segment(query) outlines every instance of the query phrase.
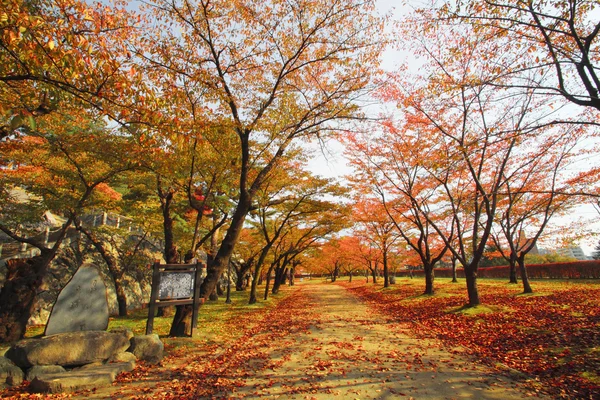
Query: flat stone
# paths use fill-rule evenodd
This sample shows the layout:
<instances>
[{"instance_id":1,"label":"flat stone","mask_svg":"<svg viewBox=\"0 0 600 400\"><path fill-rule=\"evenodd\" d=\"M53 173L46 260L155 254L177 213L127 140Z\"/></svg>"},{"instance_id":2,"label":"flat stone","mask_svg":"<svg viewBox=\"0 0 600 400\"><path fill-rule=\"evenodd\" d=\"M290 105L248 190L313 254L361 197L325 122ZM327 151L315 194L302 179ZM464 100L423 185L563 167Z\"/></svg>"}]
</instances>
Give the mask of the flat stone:
<instances>
[{"instance_id":1,"label":"flat stone","mask_svg":"<svg viewBox=\"0 0 600 400\"><path fill-rule=\"evenodd\" d=\"M114 381L119 373L124 372L132 371L135 367L135 362L131 361L125 361L123 362L114 362L98 365L93 364L85 365L81 367L71 370L70 372L88 372L90 371L96 373L109 373Z\"/></svg>"},{"instance_id":2,"label":"flat stone","mask_svg":"<svg viewBox=\"0 0 600 400\"><path fill-rule=\"evenodd\" d=\"M9 386L16 386L21 384L24 378L24 372L9 359L0 355L0 389Z\"/></svg>"},{"instance_id":3,"label":"flat stone","mask_svg":"<svg viewBox=\"0 0 600 400\"><path fill-rule=\"evenodd\" d=\"M18 342L7 351L5 356L22 368L28 368L35 365L50 365L77 366L97 362L104 362L110 359L114 354L125 351L131 344L124 332L114 333L103 331L85 331L65 333L34 339L27 339Z\"/></svg>"},{"instance_id":4,"label":"flat stone","mask_svg":"<svg viewBox=\"0 0 600 400\"><path fill-rule=\"evenodd\" d=\"M54 374L67 372L62 366L58 365L37 365L30 368L27 372L26 376L26 380L31 382L35 378L40 376Z\"/></svg>"},{"instance_id":5,"label":"flat stone","mask_svg":"<svg viewBox=\"0 0 600 400\"><path fill-rule=\"evenodd\" d=\"M143 335L135 336L130 340L131 346L128 351L132 353L140 360L146 361L155 364L160 362L163 358L164 346L162 342L157 334L151 334L149 335Z\"/></svg>"},{"instance_id":6,"label":"flat stone","mask_svg":"<svg viewBox=\"0 0 600 400\"><path fill-rule=\"evenodd\" d=\"M50 335L67 332L105 330L108 326L109 313L107 297L107 289L97 268L91 264L87 264L80 267L60 293L52 309L45 331L45 335Z\"/></svg>"},{"instance_id":7,"label":"flat stone","mask_svg":"<svg viewBox=\"0 0 600 400\"><path fill-rule=\"evenodd\" d=\"M113 356L109 361L112 362L131 362L135 364L137 362L137 358L133 353L129 352L121 352L114 355Z\"/></svg>"},{"instance_id":8,"label":"flat stone","mask_svg":"<svg viewBox=\"0 0 600 400\"><path fill-rule=\"evenodd\" d=\"M76 369L62 373L53 374L37 377L30 383L29 390L35 393L58 393L75 391L79 390L96 388L111 385L114 381L119 373L132 370L133 368L130 363L111 363L102 365Z\"/></svg>"}]
</instances>

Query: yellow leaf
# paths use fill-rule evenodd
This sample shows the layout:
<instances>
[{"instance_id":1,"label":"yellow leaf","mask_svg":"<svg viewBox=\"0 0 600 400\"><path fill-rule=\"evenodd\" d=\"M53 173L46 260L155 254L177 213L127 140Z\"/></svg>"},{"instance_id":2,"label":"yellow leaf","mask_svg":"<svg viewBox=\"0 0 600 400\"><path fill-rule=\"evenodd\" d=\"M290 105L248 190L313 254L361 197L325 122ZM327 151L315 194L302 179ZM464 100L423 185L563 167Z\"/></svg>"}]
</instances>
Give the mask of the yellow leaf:
<instances>
[{"instance_id":1,"label":"yellow leaf","mask_svg":"<svg viewBox=\"0 0 600 400\"><path fill-rule=\"evenodd\" d=\"M27 28L23 26L20 26L19 29L20 32L23 33L27 30Z\"/></svg>"},{"instance_id":2,"label":"yellow leaf","mask_svg":"<svg viewBox=\"0 0 600 400\"><path fill-rule=\"evenodd\" d=\"M51 49L49 50L53 50L55 47L55 42L52 40L50 40L48 44L48 47Z\"/></svg>"},{"instance_id":3,"label":"yellow leaf","mask_svg":"<svg viewBox=\"0 0 600 400\"><path fill-rule=\"evenodd\" d=\"M2 13L0 16L0 22L7 22L8 20L8 15L6 13Z\"/></svg>"}]
</instances>

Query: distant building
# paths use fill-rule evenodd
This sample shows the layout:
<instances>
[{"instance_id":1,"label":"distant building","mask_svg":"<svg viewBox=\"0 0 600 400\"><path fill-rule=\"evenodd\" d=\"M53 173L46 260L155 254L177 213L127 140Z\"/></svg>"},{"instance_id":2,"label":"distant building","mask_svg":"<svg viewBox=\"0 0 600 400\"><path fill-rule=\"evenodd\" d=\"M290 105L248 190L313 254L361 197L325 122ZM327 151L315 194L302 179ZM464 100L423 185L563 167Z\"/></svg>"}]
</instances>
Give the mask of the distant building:
<instances>
[{"instance_id":1,"label":"distant building","mask_svg":"<svg viewBox=\"0 0 600 400\"><path fill-rule=\"evenodd\" d=\"M529 245L531 239L528 239L524 230L520 230L518 238L518 247L522 249ZM528 254L533 255L541 254L540 253L536 243L528 253Z\"/></svg>"},{"instance_id":2,"label":"distant building","mask_svg":"<svg viewBox=\"0 0 600 400\"><path fill-rule=\"evenodd\" d=\"M561 248L556 250L557 253L563 256L572 257L577 259L578 260L589 260L590 258L586 256L581 247L571 247L567 248Z\"/></svg>"}]
</instances>

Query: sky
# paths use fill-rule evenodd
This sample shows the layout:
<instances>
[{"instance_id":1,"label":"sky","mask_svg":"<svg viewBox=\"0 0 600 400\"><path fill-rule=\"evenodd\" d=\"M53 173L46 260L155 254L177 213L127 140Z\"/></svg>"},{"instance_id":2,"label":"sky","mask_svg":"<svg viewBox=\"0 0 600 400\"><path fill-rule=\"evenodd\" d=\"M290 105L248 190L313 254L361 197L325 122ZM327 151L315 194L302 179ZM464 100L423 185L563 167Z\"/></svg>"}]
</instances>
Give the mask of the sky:
<instances>
[{"instance_id":1,"label":"sky","mask_svg":"<svg viewBox=\"0 0 600 400\"><path fill-rule=\"evenodd\" d=\"M314 173L329 178L341 177L352 173L352 170L343 156L343 146L337 142L333 141L328 141L326 149L321 149L320 144L310 144L309 147L315 156L308 166L309 170ZM393 19L399 20L408 10L407 6L402 6L400 0L378 0L377 5L379 13L384 14L391 13ZM387 71L394 71L400 64L405 62L406 55L393 48L388 48L384 53L382 57L382 67Z\"/></svg>"}]
</instances>

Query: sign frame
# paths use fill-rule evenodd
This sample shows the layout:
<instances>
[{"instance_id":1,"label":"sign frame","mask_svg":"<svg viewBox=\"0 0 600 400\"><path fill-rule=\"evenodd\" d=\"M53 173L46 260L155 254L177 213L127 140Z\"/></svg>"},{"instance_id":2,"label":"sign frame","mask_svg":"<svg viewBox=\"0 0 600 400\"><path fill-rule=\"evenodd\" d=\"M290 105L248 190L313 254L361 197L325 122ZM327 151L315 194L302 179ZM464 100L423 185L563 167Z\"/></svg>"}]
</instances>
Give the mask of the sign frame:
<instances>
[{"instance_id":1,"label":"sign frame","mask_svg":"<svg viewBox=\"0 0 600 400\"><path fill-rule=\"evenodd\" d=\"M160 264L158 261L153 264L153 269L150 301L148 307L148 317L146 327L146 335L151 334L153 330L154 315L159 307L163 307L177 305L193 305L191 332L192 337L197 326L198 312L201 303L200 294L200 287L203 281L202 272L206 268L205 264L199 262L192 264ZM182 298L160 297L160 286L163 275L177 273L193 274L193 288L191 296Z\"/></svg>"}]
</instances>

